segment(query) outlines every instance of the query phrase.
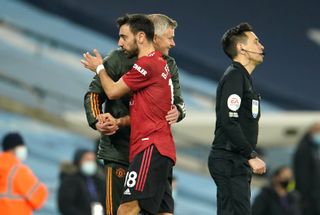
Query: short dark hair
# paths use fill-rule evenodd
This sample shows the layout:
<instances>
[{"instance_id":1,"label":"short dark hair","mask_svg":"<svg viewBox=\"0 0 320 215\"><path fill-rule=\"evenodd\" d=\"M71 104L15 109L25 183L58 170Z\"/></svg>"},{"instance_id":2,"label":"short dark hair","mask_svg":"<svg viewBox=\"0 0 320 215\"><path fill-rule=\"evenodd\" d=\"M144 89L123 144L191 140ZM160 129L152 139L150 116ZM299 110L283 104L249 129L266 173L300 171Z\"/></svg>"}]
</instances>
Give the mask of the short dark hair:
<instances>
[{"instance_id":1,"label":"short dark hair","mask_svg":"<svg viewBox=\"0 0 320 215\"><path fill-rule=\"evenodd\" d=\"M240 23L240 24L227 30L222 37L221 42L223 50L228 57L232 59L237 55L237 53L236 44L240 42L246 42L247 37L244 32L248 32L253 30L253 29L250 24L246 23Z\"/></svg>"},{"instance_id":2,"label":"short dark hair","mask_svg":"<svg viewBox=\"0 0 320 215\"><path fill-rule=\"evenodd\" d=\"M7 133L4 137L2 143L2 147L3 151L8 151L15 148L16 147L21 145L25 145L23 138L20 134L21 133L13 132L11 133Z\"/></svg>"},{"instance_id":3,"label":"short dark hair","mask_svg":"<svg viewBox=\"0 0 320 215\"><path fill-rule=\"evenodd\" d=\"M116 22L117 22L119 29L122 25L126 25L125 24L129 26L132 33L136 35L137 33L142 31L143 32L145 33L146 37L149 41L153 41L154 35L154 25L153 23L146 15L142 14L125 14L127 15L118 18Z\"/></svg>"},{"instance_id":4,"label":"short dark hair","mask_svg":"<svg viewBox=\"0 0 320 215\"><path fill-rule=\"evenodd\" d=\"M283 165L284 166L280 166L274 170L271 176L273 177L277 177L278 176L286 169L291 168L289 166Z\"/></svg>"}]
</instances>

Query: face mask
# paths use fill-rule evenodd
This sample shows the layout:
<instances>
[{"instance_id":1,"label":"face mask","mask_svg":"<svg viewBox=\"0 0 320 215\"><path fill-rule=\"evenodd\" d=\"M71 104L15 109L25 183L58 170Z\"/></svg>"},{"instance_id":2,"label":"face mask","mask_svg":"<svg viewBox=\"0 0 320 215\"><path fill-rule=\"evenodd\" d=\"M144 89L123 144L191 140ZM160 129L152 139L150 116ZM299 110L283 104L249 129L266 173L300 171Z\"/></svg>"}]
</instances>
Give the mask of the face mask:
<instances>
[{"instance_id":1,"label":"face mask","mask_svg":"<svg viewBox=\"0 0 320 215\"><path fill-rule=\"evenodd\" d=\"M290 180L283 180L285 181L281 181L279 182L282 187L286 189L287 189L288 186L290 182Z\"/></svg>"},{"instance_id":2,"label":"face mask","mask_svg":"<svg viewBox=\"0 0 320 215\"><path fill-rule=\"evenodd\" d=\"M24 161L27 159L28 155L28 151L26 147L24 146L18 146L17 148L16 146L15 153L16 156L19 160Z\"/></svg>"},{"instance_id":3,"label":"face mask","mask_svg":"<svg viewBox=\"0 0 320 215\"><path fill-rule=\"evenodd\" d=\"M95 174L97 169L97 164L93 161L86 161L81 164L81 169L82 173L88 176L91 176Z\"/></svg>"},{"instance_id":4,"label":"face mask","mask_svg":"<svg viewBox=\"0 0 320 215\"><path fill-rule=\"evenodd\" d=\"M320 133L316 133L312 135L312 139L315 144L320 145Z\"/></svg>"}]
</instances>

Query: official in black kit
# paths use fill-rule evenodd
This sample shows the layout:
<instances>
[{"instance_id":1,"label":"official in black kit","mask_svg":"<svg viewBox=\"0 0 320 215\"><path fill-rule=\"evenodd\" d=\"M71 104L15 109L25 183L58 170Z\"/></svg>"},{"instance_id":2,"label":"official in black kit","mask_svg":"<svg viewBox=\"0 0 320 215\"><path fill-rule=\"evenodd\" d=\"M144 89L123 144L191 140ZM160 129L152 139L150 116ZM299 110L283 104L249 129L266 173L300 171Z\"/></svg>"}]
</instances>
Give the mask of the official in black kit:
<instances>
[{"instance_id":1,"label":"official in black kit","mask_svg":"<svg viewBox=\"0 0 320 215\"><path fill-rule=\"evenodd\" d=\"M252 173L259 174L265 173L266 169L265 163L260 159L255 151L258 135L258 123L260 116L260 97L254 88L252 82L251 75L256 66L263 62L264 54L264 48L248 23L242 23L226 31L222 38L222 44L225 54L233 61L220 80L217 90L216 107L216 119L215 136L209 157L208 164L210 173L217 186L217 215L251 215L250 202L250 186Z\"/></svg>"}]
</instances>

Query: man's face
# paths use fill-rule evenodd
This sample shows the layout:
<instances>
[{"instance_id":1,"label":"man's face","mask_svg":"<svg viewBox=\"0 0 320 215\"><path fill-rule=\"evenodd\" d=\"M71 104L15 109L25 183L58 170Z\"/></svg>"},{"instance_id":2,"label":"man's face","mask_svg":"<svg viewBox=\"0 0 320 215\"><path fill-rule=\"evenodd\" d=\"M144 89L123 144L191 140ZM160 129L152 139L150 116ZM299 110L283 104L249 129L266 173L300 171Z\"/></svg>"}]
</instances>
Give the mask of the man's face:
<instances>
[{"instance_id":1,"label":"man's face","mask_svg":"<svg viewBox=\"0 0 320 215\"><path fill-rule=\"evenodd\" d=\"M245 43L243 44L243 48L248 59L252 61L257 65L263 62L264 54L263 55L264 49L264 47L260 42L257 36L252 32L245 32L245 33L247 37L247 43ZM256 53L253 53L254 52Z\"/></svg>"},{"instance_id":2,"label":"man's face","mask_svg":"<svg viewBox=\"0 0 320 215\"><path fill-rule=\"evenodd\" d=\"M281 181L292 180L293 178L293 174L291 169L290 168L286 168L284 169L283 169L281 173L279 175L279 181Z\"/></svg>"},{"instance_id":3,"label":"man's face","mask_svg":"<svg viewBox=\"0 0 320 215\"><path fill-rule=\"evenodd\" d=\"M86 152L82 157L80 161L80 165L81 164L85 162L89 162L87 161L91 162L95 162L96 158L95 154L92 152Z\"/></svg>"},{"instance_id":4,"label":"man's face","mask_svg":"<svg viewBox=\"0 0 320 215\"><path fill-rule=\"evenodd\" d=\"M119 37L118 46L121 47L124 52L130 57L136 56L138 53L138 48L135 36L131 31L129 25L125 24L126 25L122 25L119 30Z\"/></svg>"},{"instance_id":5,"label":"man's face","mask_svg":"<svg viewBox=\"0 0 320 215\"><path fill-rule=\"evenodd\" d=\"M161 52L166 55L168 55L171 48L175 47L174 37L175 35L175 31L173 28L169 27L161 36L157 35L155 35L154 42L155 49Z\"/></svg>"}]
</instances>

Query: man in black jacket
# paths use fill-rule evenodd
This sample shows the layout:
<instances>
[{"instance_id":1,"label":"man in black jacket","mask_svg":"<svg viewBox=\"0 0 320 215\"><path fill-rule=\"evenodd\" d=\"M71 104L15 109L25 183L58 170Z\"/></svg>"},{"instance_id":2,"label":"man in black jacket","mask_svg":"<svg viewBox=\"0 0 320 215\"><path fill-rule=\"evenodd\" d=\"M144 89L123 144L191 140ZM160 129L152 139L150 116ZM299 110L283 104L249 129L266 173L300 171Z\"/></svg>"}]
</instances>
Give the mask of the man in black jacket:
<instances>
[{"instance_id":1,"label":"man in black jacket","mask_svg":"<svg viewBox=\"0 0 320 215\"><path fill-rule=\"evenodd\" d=\"M264 54L264 47L259 41L258 37L254 34L250 25L245 22L228 30L222 37L222 43L223 49L226 54L233 62L227 69L220 81L217 89L216 108L216 119L215 136L209 158L208 164L210 172L217 186L217 205L218 215L251 215L250 202L250 185L252 173L259 174L265 173L266 169L266 165L258 156L255 150L258 134L258 123L260 116L260 96L255 90L252 84L251 74L257 65L263 62Z\"/></svg>"},{"instance_id":2,"label":"man in black jacket","mask_svg":"<svg viewBox=\"0 0 320 215\"><path fill-rule=\"evenodd\" d=\"M294 155L294 170L296 182L297 190L300 191L303 210L303 215L320 215L320 123L315 123L309 130L300 142Z\"/></svg>"},{"instance_id":3,"label":"man in black jacket","mask_svg":"<svg viewBox=\"0 0 320 215\"><path fill-rule=\"evenodd\" d=\"M97 168L96 159L94 152L84 149L80 149L75 152L73 164L76 172L72 169L72 172L68 173L61 173L61 183L59 187L58 194L58 204L59 210L62 215L103 215L104 213L105 200L104 187L104 180L100 178L96 175Z\"/></svg>"},{"instance_id":4,"label":"man in black jacket","mask_svg":"<svg viewBox=\"0 0 320 215\"><path fill-rule=\"evenodd\" d=\"M295 191L292 190L294 185L293 176L292 170L288 166L283 166L276 169L272 175L271 182L270 186L264 187L255 199L252 208L252 215L301 215L301 211L299 194Z\"/></svg>"}]
</instances>

